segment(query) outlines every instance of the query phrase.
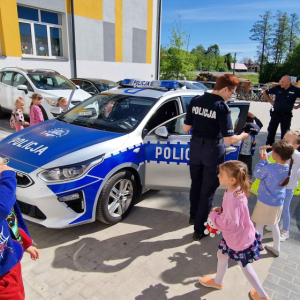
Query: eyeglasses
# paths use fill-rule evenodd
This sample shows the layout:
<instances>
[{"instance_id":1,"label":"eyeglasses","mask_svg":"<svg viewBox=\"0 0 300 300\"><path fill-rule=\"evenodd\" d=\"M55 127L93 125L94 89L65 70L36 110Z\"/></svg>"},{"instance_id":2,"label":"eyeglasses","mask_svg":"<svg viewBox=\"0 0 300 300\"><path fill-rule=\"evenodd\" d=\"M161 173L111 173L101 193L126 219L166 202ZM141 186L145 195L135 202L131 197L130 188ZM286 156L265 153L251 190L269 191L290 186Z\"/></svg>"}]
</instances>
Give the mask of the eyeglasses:
<instances>
[{"instance_id":1,"label":"eyeglasses","mask_svg":"<svg viewBox=\"0 0 300 300\"><path fill-rule=\"evenodd\" d=\"M231 94L235 93L235 90L232 90L228 88L228 89L231 93Z\"/></svg>"}]
</instances>

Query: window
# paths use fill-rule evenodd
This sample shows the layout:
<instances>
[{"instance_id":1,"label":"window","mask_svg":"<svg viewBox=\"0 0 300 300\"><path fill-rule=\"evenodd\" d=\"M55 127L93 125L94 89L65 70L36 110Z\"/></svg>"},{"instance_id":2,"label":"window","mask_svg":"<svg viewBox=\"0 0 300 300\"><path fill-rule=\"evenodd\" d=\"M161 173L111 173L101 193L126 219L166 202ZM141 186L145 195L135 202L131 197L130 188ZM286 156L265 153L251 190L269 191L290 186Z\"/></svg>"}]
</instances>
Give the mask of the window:
<instances>
[{"instance_id":1,"label":"window","mask_svg":"<svg viewBox=\"0 0 300 300\"><path fill-rule=\"evenodd\" d=\"M61 14L59 14L38 9L31 8L18 5L18 12L20 33L21 41L22 53L25 55L41 56L54 57L63 57L62 28L62 18Z\"/></svg>"},{"instance_id":2,"label":"window","mask_svg":"<svg viewBox=\"0 0 300 300\"><path fill-rule=\"evenodd\" d=\"M4 72L2 78L2 83L9 85L12 85L12 82L13 72Z\"/></svg>"},{"instance_id":3,"label":"window","mask_svg":"<svg viewBox=\"0 0 300 300\"><path fill-rule=\"evenodd\" d=\"M183 131L183 126L185 118L185 114L172 120L164 125L165 126L167 127L168 131L169 134L174 135L190 135L190 133L188 131L187 133Z\"/></svg>"},{"instance_id":4,"label":"window","mask_svg":"<svg viewBox=\"0 0 300 300\"><path fill-rule=\"evenodd\" d=\"M95 87L94 87L92 83L86 81L82 81L80 87L80 88L89 93L91 92L96 93L97 93L97 91Z\"/></svg>"},{"instance_id":5,"label":"window","mask_svg":"<svg viewBox=\"0 0 300 300\"><path fill-rule=\"evenodd\" d=\"M15 73L13 80L13 86L16 87L19 85L26 85L28 90L30 91L34 91L33 90L31 86L27 80L23 75L19 73Z\"/></svg>"},{"instance_id":6,"label":"window","mask_svg":"<svg viewBox=\"0 0 300 300\"><path fill-rule=\"evenodd\" d=\"M65 77L51 73L35 74L29 73L28 76L32 82L38 89L49 90L53 90L57 89L60 90L69 89L73 89L74 85L68 80Z\"/></svg>"}]
</instances>

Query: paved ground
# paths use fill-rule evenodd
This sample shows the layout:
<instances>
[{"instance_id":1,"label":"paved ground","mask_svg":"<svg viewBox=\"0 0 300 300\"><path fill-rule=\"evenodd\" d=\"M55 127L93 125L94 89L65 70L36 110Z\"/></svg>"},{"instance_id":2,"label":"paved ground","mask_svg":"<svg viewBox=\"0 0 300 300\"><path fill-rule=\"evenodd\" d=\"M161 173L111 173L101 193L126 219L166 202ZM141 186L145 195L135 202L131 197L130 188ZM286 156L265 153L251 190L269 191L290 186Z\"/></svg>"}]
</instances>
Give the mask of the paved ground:
<instances>
[{"instance_id":1,"label":"paved ground","mask_svg":"<svg viewBox=\"0 0 300 300\"><path fill-rule=\"evenodd\" d=\"M28 223L31 234L41 251L41 260L33 263L25 253L22 263L27 299L109 299L164 300L168 299L177 300L199 299L204 300L239 300L248 299L247 295L251 287L236 264L231 262L225 278L225 285L223 291L213 291L198 284L198 277L215 275L217 263L216 254L220 236L213 238L207 237L200 243L192 242L191 237L193 230L188 224L189 201L187 193L174 193L162 191L148 191L133 209L131 213L123 222L113 226L104 225L98 222L62 230L45 229ZM293 198L291 207L292 219L291 238L282 244L281 257L275 258L264 250L261 260L252 265L273 300L286 299L300 299L300 196ZM269 119L267 103L252 103L250 110L259 117L264 124L263 131L258 137L258 145L262 145L266 139L266 130ZM300 129L300 110L297 110L293 119L292 129ZM8 120L1 120L0 125L0 138L7 134ZM256 199L252 196L249 200L249 207L252 212ZM264 243L271 242L271 233L265 233ZM214 205L220 205L221 197L217 195Z\"/></svg>"}]
</instances>

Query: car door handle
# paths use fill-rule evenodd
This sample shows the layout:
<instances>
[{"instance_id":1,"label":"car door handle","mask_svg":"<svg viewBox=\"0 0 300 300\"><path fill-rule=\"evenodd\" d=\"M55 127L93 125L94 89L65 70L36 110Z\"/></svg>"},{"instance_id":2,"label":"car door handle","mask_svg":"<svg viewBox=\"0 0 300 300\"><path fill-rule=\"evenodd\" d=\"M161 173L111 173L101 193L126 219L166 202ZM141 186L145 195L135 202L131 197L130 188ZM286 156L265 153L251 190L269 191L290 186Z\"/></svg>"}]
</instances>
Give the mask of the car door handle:
<instances>
[{"instance_id":1,"label":"car door handle","mask_svg":"<svg viewBox=\"0 0 300 300\"><path fill-rule=\"evenodd\" d=\"M237 148L232 146L228 146L230 147L226 147L226 155L230 153L236 152L237 150Z\"/></svg>"}]
</instances>

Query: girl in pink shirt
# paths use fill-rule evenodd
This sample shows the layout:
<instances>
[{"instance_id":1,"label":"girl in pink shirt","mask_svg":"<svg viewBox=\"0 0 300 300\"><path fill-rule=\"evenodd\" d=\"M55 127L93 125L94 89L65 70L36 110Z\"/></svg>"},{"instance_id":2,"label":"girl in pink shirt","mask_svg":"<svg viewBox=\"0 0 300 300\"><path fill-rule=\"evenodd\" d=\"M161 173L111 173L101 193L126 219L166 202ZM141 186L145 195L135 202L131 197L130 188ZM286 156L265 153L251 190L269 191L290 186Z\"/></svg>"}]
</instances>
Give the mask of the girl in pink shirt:
<instances>
[{"instance_id":1,"label":"girl in pink shirt","mask_svg":"<svg viewBox=\"0 0 300 300\"><path fill-rule=\"evenodd\" d=\"M43 115L41 110L39 106L41 103L43 98L40 94L34 93L32 96L32 101L30 107L30 111L29 115L30 119L30 126L32 126L40 123L44 121Z\"/></svg>"},{"instance_id":2,"label":"girl in pink shirt","mask_svg":"<svg viewBox=\"0 0 300 300\"><path fill-rule=\"evenodd\" d=\"M256 231L249 214L247 197L250 193L250 184L247 166L243 163L239 161L229 161L220 165L219 180L221 184L227 187L222 203L222 207L215 207L210 214L209 217L217 229L222 232L223 238L219 246L219 250L217 254L218 261L216 278L211 278L203 277L199 280L202 285L217 289L222 289L224 276L228 267L228 259L237 261L247 279L254 289L249 292L249 297L254 300L269 299L260 282L254 270L251 265L252 262L260 258L260 251L264 250L261 240L260 234Z\"/></svg>"}]
</instances>

